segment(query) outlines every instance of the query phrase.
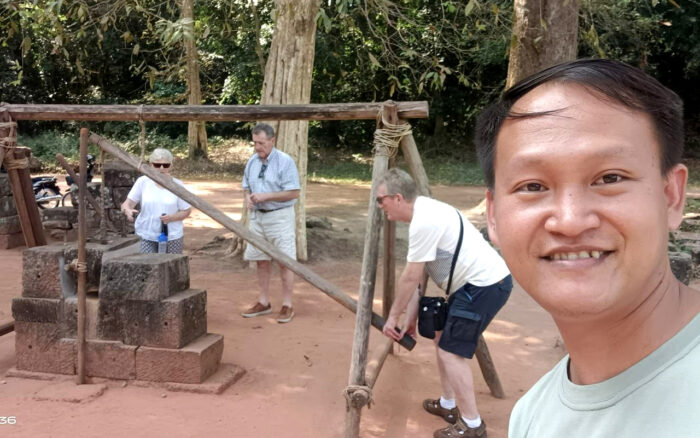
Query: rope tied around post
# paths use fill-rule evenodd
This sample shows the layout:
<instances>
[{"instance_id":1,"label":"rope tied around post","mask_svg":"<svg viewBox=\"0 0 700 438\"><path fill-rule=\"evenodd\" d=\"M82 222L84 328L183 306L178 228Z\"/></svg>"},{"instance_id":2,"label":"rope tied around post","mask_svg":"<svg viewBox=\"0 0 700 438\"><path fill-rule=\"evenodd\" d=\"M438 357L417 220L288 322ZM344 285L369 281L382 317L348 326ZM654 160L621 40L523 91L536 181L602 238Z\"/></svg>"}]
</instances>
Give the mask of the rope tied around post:
<instances>
[{"instance_id":1,"label":"rope tied around post","mask_svg":"<svg viewBox=\"0 0 700 438\"><path fill-rule=\"evenodd\" d=\"M385 118L383 112L379 112L377 119L381 122L382 127L375 130L374 135L374 143L373 154L376 155L386 156L390 158L395 156L398 150L399 144L403 137L412 134L412 129L410 123L405 123L393 124L388 122Z\"/></svg>"},{"instance_id":2,"label":"rope tied around post","mask_svg":"<svg viewBox=\"0 0 700 438\"><path fill-rule=\"evenodd\" d=\"M11 120L4 122L0 122L0 129L8 129L8 136L0 138L0 147L6 150L4 156L3 164L6 170L21 169L25 169L29 168L29 161L28 157L19 158L15 158L13 151L17 146L17 123Z\"/></svg>"},{"instance_id":3,"label":"rope tied around post","mask_svg":"<svg viewBox=\"0 0 700 438\"><path fill-rule=\"evenodd\" d=\"M369 409L373 400L371 387L364 385L349 385L344 389L343 394L346 400L346 409L349 409L351 406L358 409L367 405Z\"/></svg>"}]
</instances>

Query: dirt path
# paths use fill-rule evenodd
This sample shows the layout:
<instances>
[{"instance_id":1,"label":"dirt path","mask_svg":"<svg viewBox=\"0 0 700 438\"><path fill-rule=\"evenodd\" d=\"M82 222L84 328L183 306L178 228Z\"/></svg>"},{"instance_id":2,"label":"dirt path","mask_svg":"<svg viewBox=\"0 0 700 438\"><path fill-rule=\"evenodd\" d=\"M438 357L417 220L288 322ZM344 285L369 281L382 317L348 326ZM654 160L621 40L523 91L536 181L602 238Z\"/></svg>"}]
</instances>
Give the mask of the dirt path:
<instances>
[{"instance_id":1,"label":"dirt path","mask_svg":"<svg viewBox=\"0 0 700 438\"><path fill-rule=\"evenodd\" d=\"M201 395L111 384L101 397L84 404L35 400L32 395L53 383L0 377L0 417L16 416L17 425L0 425L0 437L57 437L89 436L112 437L270 437L274 436L325 437L342 435L345 410L342 392L347 382L355 316L301 279L295 284L295 319L289 324L279 325L272 316L245 320L238 313L256 300L255 273L242 263L201 254L191 254L191 286L208 290L208 331L225 335L224 363L235 363L248 371L244 377L221 395ZM550 318L518 287L485 335L508 397L502 401L491 397L475 362L473 366L479 407L492 438L506 438L509 413L516 399L562 356L563 350L556 346L557 332ZM440 395L439 380L436 372L432 342L422 339L412 353L402 349L388 359L375 387L373 408L363 411L362 437L424 437L445 424L421 409L422 398ZM309 184L308 215L328 217L333 224L332 236L324 245L340 244L331 259L319 259L309 264L310 268L356 298L361 261L356 251L362 244L369 193L369 186L351 185ZM21 294L21 250L0 251L0 321L11 318L11 298ZM191 189L235 218L240 216L241 200L240 183L190 182ZM197 211L186 221L186 251L192 251L226 231ZM476 205L483 196L483 188L463 187L434 187L434 196L466 211ZM0 376L14 365L14 334L0 337ZM406 245L406 226L398 227L399 245ZM381 333L372 331L370 349L381 341ZM381 312L381 298L376 298L374 311ZM273 306L279 307L279 296L273 295ZM271 288L279 288L279 279L275 279ZM476 223L484 218L473 216ZM347 252L348 258L336 257Z\"/></svg>"}]
</instances>

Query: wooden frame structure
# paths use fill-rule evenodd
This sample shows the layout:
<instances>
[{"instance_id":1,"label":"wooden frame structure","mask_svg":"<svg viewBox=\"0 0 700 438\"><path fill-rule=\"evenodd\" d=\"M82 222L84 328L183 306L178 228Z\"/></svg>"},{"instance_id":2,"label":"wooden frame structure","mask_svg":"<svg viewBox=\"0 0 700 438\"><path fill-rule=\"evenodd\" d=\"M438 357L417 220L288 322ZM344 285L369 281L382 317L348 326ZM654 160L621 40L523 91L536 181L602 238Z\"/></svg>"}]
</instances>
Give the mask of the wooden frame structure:
<instances>
[{"instance_id":1,"label":"wooden frame structure","mask_svg":"<svg viewBox=\"0 0 700 438\"><path fill-rule=\"evenodd\" d=\"M383 216L375 201L378 177L393 164L393 157L375 146L371 188L365 237L359 295L357 302L338 288L303 265L292 259L267 242L253 234L212 205L161 175L145 163L128 154L95 133L91 133L87 140L146 175L245 240L258 248L348 309L356 313L356 320L348 387L345 392L346 406L345 437L352 438L359 437L361 409L371 401L371 391L387 356L392 350L392 341L386 338L368 361L369 328L370 324L381 331L394 298L395 276L395 228L393 223L384 220L384 251L383 318L372 311L379 247L379 234L382 227ZM384 125L395 126L407 124L406 119L428 117L428 102L390 102L382 103L232 106L185 105L181 106L109 105L30 105L0 104L0 116L14 120L138 121L216 121L307 120L349 120L378 119L378 129ZM430 195L428 179L414 139L410 133L400 138L400 147L410 172L417 184L419 194ZM481 337L476 354L484 377L493 395L498 398L505 397L485 342ZM398 343L410 350L415 346L415 340L406 336ZM81 130L81 153L84 135Z\"/></svg>"}]
</instances>

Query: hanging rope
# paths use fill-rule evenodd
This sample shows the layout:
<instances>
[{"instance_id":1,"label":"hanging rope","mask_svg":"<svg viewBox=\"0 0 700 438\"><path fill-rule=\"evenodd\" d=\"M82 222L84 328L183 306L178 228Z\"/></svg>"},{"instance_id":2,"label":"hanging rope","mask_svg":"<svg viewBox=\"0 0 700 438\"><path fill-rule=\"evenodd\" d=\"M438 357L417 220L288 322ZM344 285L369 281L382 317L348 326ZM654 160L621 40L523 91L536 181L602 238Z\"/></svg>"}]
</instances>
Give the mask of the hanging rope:
<instances>
[{"instance_id":1,"label":"hanging rope","mask_svg":"<svg viewBox=\"0 0 700 438\"><path fill-rule=\"evenodd\" d=\"M140 127L139 140L139 144L141 153L140 158L140 162L143 162L145 158L146 146L146 133L145 122L143 119L143 105L139 105L139 123Z\"/></svg>"},{"instance_id":2,"label":"hanging rope","mask_svg":"<svg viewBox=\"0 0 700 438\"><path fill-rule=\"evenodd\" d=\"M393 124L388 122L384 117L383 112L377 118L381 117L381 122L382 128L377 128L374 133L374 145L373 152L375 155L386 156L390 158L395 156L398 150L399 143L403 137L412 133L411 125L409 123Z\"/></svg>"},{"instance_id":3,"label":"hanging rope","mask_svg":"<svg viewBox=\"0 0 700 438\"><path fill-rule=\"evenodd\" d=\"M346 400L346 407L348 408L351 406L357 408L361 408L366 405L370 407L373 400L372 394L372 390L369 386L361 385L348 385L343 392L343 394Z\"/></svg>"}]
</instances>

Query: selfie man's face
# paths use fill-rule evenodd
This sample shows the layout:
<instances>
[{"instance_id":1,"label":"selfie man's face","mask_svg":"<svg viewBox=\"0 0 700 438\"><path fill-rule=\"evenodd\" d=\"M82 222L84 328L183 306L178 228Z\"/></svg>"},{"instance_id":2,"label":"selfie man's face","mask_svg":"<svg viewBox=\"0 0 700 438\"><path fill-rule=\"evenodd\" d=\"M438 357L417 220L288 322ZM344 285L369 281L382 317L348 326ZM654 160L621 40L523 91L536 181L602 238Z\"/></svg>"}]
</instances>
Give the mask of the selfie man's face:
<instances>
[{"instance_id":1,"label":"selfie man's face","mask_svg":"<svg viewBox=\"0 0 700 438\"><path fill-rule=\"evenodd\" d=\"M681 165L676 166L665 176L661 174L659 146L649 116L602 99L579 85L550 83L539 86L515 103L512 112L525 113L561 109L557 114L506 120L496 141L494 190L487 195L489 231L517 281L532 297L557 319L592 320L612 315L623 316L639 305L670 271L666 255L668 229L677 227L681 219L687 170Z\"/></svg>"}]
</instances>

